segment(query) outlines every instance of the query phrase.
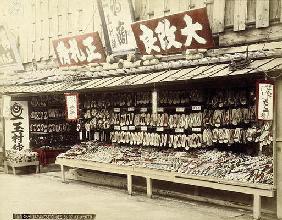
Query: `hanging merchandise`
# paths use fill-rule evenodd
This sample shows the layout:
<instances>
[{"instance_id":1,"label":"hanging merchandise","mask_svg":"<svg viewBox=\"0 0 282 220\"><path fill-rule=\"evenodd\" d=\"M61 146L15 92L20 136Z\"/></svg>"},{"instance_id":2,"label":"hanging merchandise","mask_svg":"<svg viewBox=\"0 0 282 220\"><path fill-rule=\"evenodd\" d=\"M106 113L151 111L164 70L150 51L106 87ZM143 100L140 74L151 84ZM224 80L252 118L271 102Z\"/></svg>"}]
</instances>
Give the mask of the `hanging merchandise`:
<instances>
[{"instance_id":1,"label":"hanging merchandise","mask_svg":"<svg viewBox=\"0 0 282 220\"><path fill-rule=\"evenodd\" d=\"M195 89L175 90L161 90L150 92L130 92L87 94L81 97L81 127L80 131L84 134L82 138L83 141L93 140L75 147L59 157L77 160L81 160L155 169L198 176L205 176L222 179L250 183L256 183L273 184L273 176L272 146L273 140L272 121L258 121L255 91L254 86L246 88Z\"/></svg>"},{"instance_id":2,"label":"hanging merchandise","mask_svg":"<svg viewBox=\"0 0 282 220\"><path fill-rule=\"evenodd\" d=\"M42 96L32 97L30 101L29 122L30 144L33 149L44 148L49 148L47 149L64 147L73 144L77 141L76 126L75 121L66 121L65 112L65 103L64 96L60 96L54 95L53 96L49 95L50 96Z\"/></svg>"}]
</instances>

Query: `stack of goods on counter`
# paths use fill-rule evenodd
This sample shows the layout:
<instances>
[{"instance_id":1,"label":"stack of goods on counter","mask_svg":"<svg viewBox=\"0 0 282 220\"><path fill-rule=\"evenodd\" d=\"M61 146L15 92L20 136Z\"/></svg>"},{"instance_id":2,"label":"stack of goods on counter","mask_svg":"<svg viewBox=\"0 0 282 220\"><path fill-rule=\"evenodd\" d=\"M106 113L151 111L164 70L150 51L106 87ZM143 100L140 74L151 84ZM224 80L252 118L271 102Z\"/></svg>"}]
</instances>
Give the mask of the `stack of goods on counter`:
<instances>
[{"instance_id":1,"label":"stack of goods on counter","mask_svg":"<svg viewBox=\"0 0 282 220\"><path fill-rule=\"evenodd\" d=\"M35 152L30 151L32 150L20 150L22 151L14 150L6 150L6 155L7 161L9 161L11 163L26 163L31 162L38 161L38 154Z\"/></svg>"},{"instance_id":2,"label":"stack of goods on counter","mask_svg":"<svg viewBox=\"0 0 282 220\"><path fill-rule=\"evenodd\" d=\"M65 158L75 160L80 160L94 162L110 163L112 164L128 166L162 170L179 173L183 173L195 176L204 176L227 180L244 182L249 183L273 184L273 162L272 157L262 155L260 156L250 156L243 154L239 154L225 151L201 149L193 149L189 151L178 151L174 149L166 148L167 149L153 148L132 147L124 146L106 145L102 143L87 142L80 145L76 145L66 152L59 155L58 158Z\"/></svg>"}]
</instances>

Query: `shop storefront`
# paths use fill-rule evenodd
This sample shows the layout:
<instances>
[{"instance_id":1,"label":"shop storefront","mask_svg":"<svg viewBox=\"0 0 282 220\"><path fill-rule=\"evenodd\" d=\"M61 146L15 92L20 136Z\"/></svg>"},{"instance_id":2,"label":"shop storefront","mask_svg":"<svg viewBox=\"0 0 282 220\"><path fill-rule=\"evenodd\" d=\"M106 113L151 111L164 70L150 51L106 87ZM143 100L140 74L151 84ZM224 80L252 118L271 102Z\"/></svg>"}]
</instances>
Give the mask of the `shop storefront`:
<instances>
[{"instance_id":1,"label":"shop storefront","mask_svg":"<svg viewBox=\"0 0 282 220\"><path fill-rule=\"evenodd\" d=\"M12 94L12 100L23 100L28 101L30 146L32 150L38 153L41 164L53 163L57 155L56 163L61 165L63 179L65 166L127 175L129 193L132 194L132 176L140 176L146 178L148 196L152 196L152 180L159 180L249 194L254 196L254 217L259 218L261 197L274 197L277 185L277 157L275 109L279 103L274 95L279 93L279 78L265 81L266 76L276 76L281 71L280 58L253 59L245 68L235 69L228 63L215 63L211 65L202 64L195 66L189 62L189 68L186 60L163 62L151 67L162 66L162 71L144 71L138 74L111 76L69 83L56 83L45 85L33 85L4 87L3 92ZM267 92L274 100L274 108L266 107L264 114L258 112L259 91L258 82L263 82L275 86ZM66 94L78 95L78 118L74 120L67 120ZM182 67L165 69L166 64Z\"/></svg>"},{"instance_id":2,"label":"shop storefront","mask_svg":"<svg viewBox=\"0 0 282 220\"><path fill-rule=\"evenodd\" d=\"M46 72L45 77L24 82L18 85L8 85L0 87L0 94L12 96L11 107L11 115L5 119L5 145L8 164L33 165L46 165L54 162L61 166L62 178L65 182L65 167L84 169L126 175L128 192L132 194L133 176L146 178L147 196L152 197L154 179L181 184L252 195L254 219L259 219L261 215L261 197L268 197L280 204L282 196L281 175L281 117L278 112L281 106L282 85L281 87L282 55L281 42L268 42L239 47L216 49L205 8L172 15L157 19L132 24L132 28L140 54L120 55L107 57L100 38L97 32L54 40L54 48L60 68L51 70L33 71L29 75ZM117 38L115 42L122 42L124 38ZM282 212L278 204L277 213Z\"/></svg>"}]
</instances>

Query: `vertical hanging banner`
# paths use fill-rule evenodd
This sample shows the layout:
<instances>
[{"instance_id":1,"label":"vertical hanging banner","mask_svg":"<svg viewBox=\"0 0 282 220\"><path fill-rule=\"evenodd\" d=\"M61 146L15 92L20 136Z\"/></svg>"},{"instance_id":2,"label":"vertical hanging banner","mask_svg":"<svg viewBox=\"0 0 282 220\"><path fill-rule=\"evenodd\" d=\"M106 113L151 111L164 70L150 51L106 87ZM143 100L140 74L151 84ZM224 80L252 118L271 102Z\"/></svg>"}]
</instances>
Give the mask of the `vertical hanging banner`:
<instances>
[{"instance_id":1,"label":"vertical hanging banner","mask_svg":"<svg viewBox=\"0 0 282 220\"><path fill-rule=\"evenodd\" d=\"M273 120L274 104L274 86L272 82L268 81L261 81L257 83L257 116L258 120Z\"/></svg>"},{"instance_id":2,"label":"vertical hanging banner","mask_svg":"<svg viewBox=\"0 0 282 220\"><path fill-rule=\"evenodd\" d=\"M60 66L67 66L84 65L90 63L98 63L106 61L106 57L104 49L100 38L98 32L96 32L70 37L63 38L55 40L53 42L54 49Z\"/></svg>"},{"instance_id":3,"label":"vertical hanging banner","mask_svg":"<svg viewBox=\"0 0 282 220\"><path fill-rule=\"evenodd\" d=\"M24 68L21 61L19 52L16 46L15 40L13 38L5 28L4 26L0 26L0 69L5 70L9 70L13 71L20 70L24 70Z\"/></svg>"},{"instance_id":4,"label":"vertical hanging banner","mask_svg":"<svg viewBox=\"0 0 282 220\"><path fill-rule=\"evenodd\" d=\"M136 44L133 32L132 33L131 25L134 21L133 8L131 0L97 0L105 37L105 40L108 41L109 51L115 54L122 53L130 51L134 51L136 48Z\"/></svg>"},{"instance_id":5,"label":"vertical hanging banner","mask_svg":"<svg viewBox=\"0 0 282 220\"><path fill-rule=\"evenodd\" d=\"M65 96L66 102L67 120L77 120L78 118L79 109L79 105L78 94L76 93L66 93Z\"/></svg>"},{"instance_id":6,"label":"vertical hanging banner","mask_svg":"<svg viewBox=\"0 0 282 220\"><path fill-rule=\"evenodd\" d=\"M214 47L212 32L210 28L206 8L201 8L193 10L184 12L167 16L160 18L144 21L136 22L131 25L133 30L138 48L141 54L167 54L180 53L188 49L205 49Z\"/></svg>"},{"instance_id":7,"label":"vertical hanging banner","mask_svg":"<svg viewBox=\"0 0 282 220\"><path fill-rule=\"evenodd\" d=\"M28 107L28 102L26 101L11 101L10 114L10 118L5 119L5 149L8 150L15 150L20 151L24 149L28 149L30 148L29 143L29 128Z\"/></svg>"}]
</instances>

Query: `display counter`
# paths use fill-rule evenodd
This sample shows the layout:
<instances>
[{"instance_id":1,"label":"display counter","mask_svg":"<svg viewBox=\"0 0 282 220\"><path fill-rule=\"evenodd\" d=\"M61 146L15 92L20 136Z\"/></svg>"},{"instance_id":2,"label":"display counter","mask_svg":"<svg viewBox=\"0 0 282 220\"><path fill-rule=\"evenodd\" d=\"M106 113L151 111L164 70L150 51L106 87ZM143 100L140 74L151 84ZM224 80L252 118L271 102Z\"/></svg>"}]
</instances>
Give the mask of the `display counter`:
<instances>
[{"instance_id":1,"label":"display counter","mask_svg":"<svg viewBox=\"0 0 282 220\"><path fill-rule=\"evenodd\" d=\"M230 181L220 180L208 177L201 177L184 174L173 172L156 170L152 169L135 167L130 167L126 166L109 164L90 161L77 160L62 158L57 158L55 163L61 166L62 179L65 183L65 167L79 168L104 172L110 173L123 174L127 176L127 184L128 192L131 196L132 192L132 176L138 176L146 178L147 188L147 196L152 198L152 180L162 180L171 182L204 187L220 190L228 191L237 192L245 194L253 195L254 198L253 203L253 216L255 219L259 219L261 215L261 197L274 197L274 193L275 189L272 185L262 184L241 183L241 182Z\"/></svg>"}]
</instances>

